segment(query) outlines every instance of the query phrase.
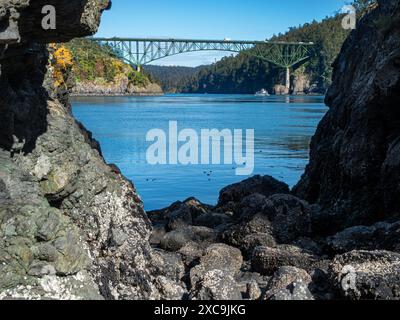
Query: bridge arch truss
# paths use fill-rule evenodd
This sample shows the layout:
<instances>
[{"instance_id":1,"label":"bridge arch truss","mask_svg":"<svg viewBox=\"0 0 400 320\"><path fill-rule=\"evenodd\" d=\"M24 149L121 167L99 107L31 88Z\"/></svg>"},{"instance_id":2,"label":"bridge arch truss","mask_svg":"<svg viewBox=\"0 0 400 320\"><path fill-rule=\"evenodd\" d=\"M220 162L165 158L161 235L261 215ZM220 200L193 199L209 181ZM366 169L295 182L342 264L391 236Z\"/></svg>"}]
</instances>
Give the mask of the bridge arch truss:
<instances>
[{"instance_id":1,"label":"bridge arch truss","mask_svg":"<svg viewBox=\"0 0 400 320\"><path fill-rule=\"evenodd\" d=\"M151 39L129 38L91 38L91 40L111 50L113 54L138 68L143 65L171 56L185 53L201 51L216 51L233 52L237 53L245 51L254 56L278 66L284 68L288 69L306 60L310 57L310 48L314 43L276 42L257 41L207 40L179 39Z\"/></svg>"}]
</instances>

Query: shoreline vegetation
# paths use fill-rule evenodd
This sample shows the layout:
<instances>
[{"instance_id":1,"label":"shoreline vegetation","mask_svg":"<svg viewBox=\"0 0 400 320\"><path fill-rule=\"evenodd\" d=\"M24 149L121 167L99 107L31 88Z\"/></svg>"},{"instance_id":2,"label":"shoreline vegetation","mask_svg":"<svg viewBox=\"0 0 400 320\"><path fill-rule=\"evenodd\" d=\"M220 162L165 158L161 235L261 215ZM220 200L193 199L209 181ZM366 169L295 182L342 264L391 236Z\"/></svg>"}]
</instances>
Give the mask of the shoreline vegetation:
<instances>
[{"instance_id":1,"label":"shoreline vegetation","mask_svg":"<svg viewBox=\"0 0 400 320\"><path fill-rule=\"evenodd\" d=\"M142 96L163 95L163 90L149 75L136 71L133 67L114 56L109 50L87 39L75 39L61 47L64 59L71 61L72 79L72 88L71 95L94 96Z\"/></svg>"}]
</instances>

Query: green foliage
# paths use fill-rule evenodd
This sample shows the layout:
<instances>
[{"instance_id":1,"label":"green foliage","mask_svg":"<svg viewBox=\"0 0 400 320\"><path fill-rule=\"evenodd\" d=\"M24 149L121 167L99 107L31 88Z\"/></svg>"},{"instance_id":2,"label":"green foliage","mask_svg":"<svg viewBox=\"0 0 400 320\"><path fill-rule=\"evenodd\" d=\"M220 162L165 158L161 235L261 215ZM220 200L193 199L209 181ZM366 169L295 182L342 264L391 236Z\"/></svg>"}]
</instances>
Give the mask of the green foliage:
<instances>
[{"instance_id":1,"label":"green foliage","mask_svg":"<svg viewBox=\"0 0 400 320\"><path fill-rule=\"evenodd\" d=\"M143 87L147 85L151 82L147 75L140 73L133 69L130 65L125 63L113 55L112 51L93 42L87 39L76 39L66 44L67 49L71 52L74 59L74 64L73 71L77 82L90 82L107 84L108 83L114 83L123 78L127 78L132 85Z\"/></svg>"},{"instance_id":2,"label":"green foliage","mask_svg":"<svg viewBox=\"0 0 400 320\"><path fill-rule=\"evenodd\" d=\"M133 70L128 73L128 78L130 82L131 83L135 85L140 87L144 87L148 85L150 82L149 77L144 74Z\"/></svg>"},{"instance_id":3,"label":"green foliage","mask_svg":"<svg viewBox=\"0 0 400 320\"><path fill-rule=\"evenodd\" d=\"M204 66L197 67L195 68L191 67L173 66L163 66L151 65L147 65L143 67L150 78L153 79L162 86L163 91L173 93L177 92L180 88L184 87Z\"/></svg>"}]
</instances>

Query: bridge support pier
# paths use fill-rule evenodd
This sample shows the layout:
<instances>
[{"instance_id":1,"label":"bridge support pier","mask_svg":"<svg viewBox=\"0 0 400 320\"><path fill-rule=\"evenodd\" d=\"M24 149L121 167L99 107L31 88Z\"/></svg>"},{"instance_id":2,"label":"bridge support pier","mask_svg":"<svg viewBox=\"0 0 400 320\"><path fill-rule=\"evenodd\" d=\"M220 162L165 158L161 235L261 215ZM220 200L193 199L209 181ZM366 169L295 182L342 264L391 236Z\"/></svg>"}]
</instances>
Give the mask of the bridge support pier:
<instances>
[{"instance_id":1,"label":"bridge support pier","mask_svg":"<svg viewBox=\"0 0 400 320\"><path fill-rule=\"evenodd\" d=\"M287 94L291 93L290 92L290 67L286 67L286 86L285 84Z\"/></svg>"}]
</instances>

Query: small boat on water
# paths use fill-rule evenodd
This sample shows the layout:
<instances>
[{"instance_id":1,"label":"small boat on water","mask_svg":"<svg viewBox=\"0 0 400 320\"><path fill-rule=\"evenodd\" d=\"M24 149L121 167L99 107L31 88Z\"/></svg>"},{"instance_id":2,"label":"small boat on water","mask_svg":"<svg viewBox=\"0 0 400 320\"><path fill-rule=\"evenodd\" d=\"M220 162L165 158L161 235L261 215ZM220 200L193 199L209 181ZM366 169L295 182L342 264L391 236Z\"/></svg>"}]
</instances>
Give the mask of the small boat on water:
<instances>
[{"instance_id":1,"label":"small boat on water","mask_svg":"<svg viewBox=\"0 0 400 320\"><path fill-rule=\"evenodd\" d=\"M255 96L270 96L269 92L265 89L263 89L261 90L257 92L256 92Z\"/></svg>"}]
</instances>

